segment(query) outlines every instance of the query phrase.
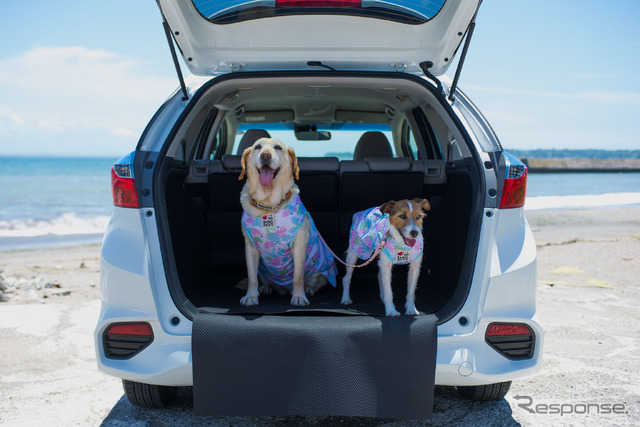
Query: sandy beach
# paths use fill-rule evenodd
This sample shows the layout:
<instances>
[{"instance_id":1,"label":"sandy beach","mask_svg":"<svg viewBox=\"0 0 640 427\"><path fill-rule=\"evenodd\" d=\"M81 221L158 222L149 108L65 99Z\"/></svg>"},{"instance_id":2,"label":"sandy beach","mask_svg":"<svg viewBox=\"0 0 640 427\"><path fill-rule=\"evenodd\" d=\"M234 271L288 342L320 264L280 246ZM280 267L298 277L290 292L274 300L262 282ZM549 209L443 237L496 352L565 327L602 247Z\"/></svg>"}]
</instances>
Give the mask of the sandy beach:
<instances>
[{"instance_id":1,"label":"sandy beach","mask_svg":"<svg viewBox=\"0 0 640 427\"><path fill-rule=\"evenodd\" d=\"M640 287L640 208L607 209L543 210L526 212L538 246L538 320L546 331L542 368L536 376L515 380L506 400L482 403L463 400L451 388L437 387L431 425L634 425L640 416ZM192 415L190 389L182 389L173 406L161 411L150 411L134 407L124 398L120 380L100 373L96 368L93 333L100 306L99 244L59 248L0 252L4 301L0 303L0 424L9 426L38 425L296 425L422 425L417 422L329 417L268 417L259 419L244 417L201 418Z\"/></svg>"}]
</instances>

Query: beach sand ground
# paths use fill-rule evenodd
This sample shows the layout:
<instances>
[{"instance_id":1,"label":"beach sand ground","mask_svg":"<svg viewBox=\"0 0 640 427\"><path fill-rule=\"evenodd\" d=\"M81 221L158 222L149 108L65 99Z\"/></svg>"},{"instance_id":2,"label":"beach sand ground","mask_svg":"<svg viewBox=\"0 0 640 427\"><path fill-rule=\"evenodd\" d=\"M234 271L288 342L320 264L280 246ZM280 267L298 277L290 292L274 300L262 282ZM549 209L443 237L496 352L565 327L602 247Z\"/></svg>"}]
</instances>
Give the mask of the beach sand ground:
<instances>
[{"instance_id":1,"label":"beach sand ground","mask_svg":"<svg viewBox=\"0 0 640 427\"><path fill-rule=\"evenodd\" d=\"M640 417L640 261L640 208L614 209L527 211L527 216L538 245L538 320L545 330L543 361L538 375L515 380L506 399L496 402L473 402L460 398L452 388L437 387L432 425L635 425ZM174 405L161 411L144 410L133 406L124 398L120 380L100 373L96 367L93 333L100 307L99 266L99 245L62 248L0 252L0 268L6 284L6 302L0 303L0 424L5 425L236 425L425 425L419 422L335 417L197 417L192 414L190 389L182 389Z\"/></svg>"}]
</instances>

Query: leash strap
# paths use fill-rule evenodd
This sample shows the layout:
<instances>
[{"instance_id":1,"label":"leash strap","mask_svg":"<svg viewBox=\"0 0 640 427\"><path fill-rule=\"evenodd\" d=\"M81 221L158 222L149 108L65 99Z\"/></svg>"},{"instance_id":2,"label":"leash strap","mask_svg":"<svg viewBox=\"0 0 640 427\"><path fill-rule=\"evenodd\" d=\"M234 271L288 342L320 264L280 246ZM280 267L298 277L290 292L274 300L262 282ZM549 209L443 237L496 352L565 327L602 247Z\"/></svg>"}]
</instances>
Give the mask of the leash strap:
<instances>
[{"instance_id":1,"label":"leash strap","mask_svg":"<svg viewBox=\"0 0 640 427\"><path fill-rule=\"evenodd\" d=\"M377 256L383 248L386 243L388 237L389 237L388 233L378 246L374 252L368 260L361 264L357 265L352 265L345 262L334 253L329 246L324 240L321 234L318 231L318 235L323 243L329 251L334 257L334 258L347 267L359 268L364 267L372 262Z\"/></svg>"}]
</instances>

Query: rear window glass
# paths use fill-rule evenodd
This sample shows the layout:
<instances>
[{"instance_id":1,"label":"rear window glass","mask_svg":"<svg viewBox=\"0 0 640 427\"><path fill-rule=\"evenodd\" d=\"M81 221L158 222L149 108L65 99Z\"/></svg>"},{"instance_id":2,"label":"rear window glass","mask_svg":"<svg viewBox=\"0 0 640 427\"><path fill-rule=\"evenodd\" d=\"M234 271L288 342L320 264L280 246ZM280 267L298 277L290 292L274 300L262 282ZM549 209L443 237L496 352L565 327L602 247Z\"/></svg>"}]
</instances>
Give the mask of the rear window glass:
<instances>
[{"instance_id":1,"label":"rear window glass","mask_svg":"<svg viewBox=\"0 0 640 427\"><path fill-rule=\"evenodd\" d=\"M315 132L323 134L317 138L327 138L329 139L303 140L298 139L291 125L280 123L273 124L262 124L258 126L250 124L243 124L238 127L232 152L238 154L240 142L247 130L258 128L267 131L272 138L276 138L293 148L298 156L315 157L336 157L340 160L353 160L356 146L361 138L365 133L378 132L384 135L389 143L389 147L393 157L397 156L393 142L393 136L389 126L382 124L336 124L329 126L318 126L304 132L308 137Z\"/></svg>"},{"instance_id":2,"label":"rear window glass","mask_svg":"<svg viewBox=\"0 0 640 427\"><path fill-rule=\"evenodd\" d=\"M203 17L217 24L233 23L241 21L286 15L315 14L328 14L362 16L388 20L411 24L418 24L426 22L435 16L442 8L446 0L334 0L229 0L225 1L207 0L193 0L193 4Z\"/></svg>"}]
</instances>

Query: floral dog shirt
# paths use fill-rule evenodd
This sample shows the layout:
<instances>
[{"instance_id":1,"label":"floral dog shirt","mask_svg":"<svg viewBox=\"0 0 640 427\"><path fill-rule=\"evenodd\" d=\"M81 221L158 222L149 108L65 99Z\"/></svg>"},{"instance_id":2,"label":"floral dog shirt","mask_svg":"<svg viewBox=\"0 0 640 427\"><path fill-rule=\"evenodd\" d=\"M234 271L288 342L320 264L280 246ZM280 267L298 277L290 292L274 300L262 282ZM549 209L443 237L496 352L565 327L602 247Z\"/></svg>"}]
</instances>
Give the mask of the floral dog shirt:
<instances>
[{"instance_id":1,"label":"floral dog shirt","mask_svg":"<svg viewBox=\"0 0 640 427\"><path fill-rule=\"evenodd\" d=\"M310 235L306 250L305 267L305 275L317 272L322 273L335 288L337 270L333 256L319 236L318 231L311 217L297 194L285 207L274 213L270 213L259 217L252 217L244 211L242 217L242 226L253 243L258 249L260 256L258 271L263 277L272 283L279 285L291 285L293 281L294 263L291 248L295 235L307 217L310 223Z\"/></svg>"},{"instance_id":2,"label":"floral dog shirt","mask_svg":"<svg viewBox=\"0 0 640 427\"><path fill-rule=\"evenodd\" d=\"M387 235L390 226L388 214L383 214L377 206L354 214L350 234L349 243L350 247L358 257L365 260L369 259ZM423 240L417 240L415 245L412 247L398 241L389 236L386 241L384 246L382 252L393 264L409 264L418 258L423 253Z\"/></svg>"}]
</instances>

